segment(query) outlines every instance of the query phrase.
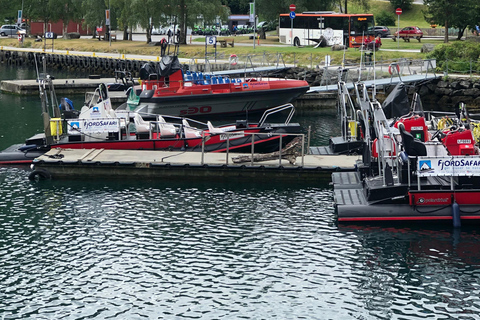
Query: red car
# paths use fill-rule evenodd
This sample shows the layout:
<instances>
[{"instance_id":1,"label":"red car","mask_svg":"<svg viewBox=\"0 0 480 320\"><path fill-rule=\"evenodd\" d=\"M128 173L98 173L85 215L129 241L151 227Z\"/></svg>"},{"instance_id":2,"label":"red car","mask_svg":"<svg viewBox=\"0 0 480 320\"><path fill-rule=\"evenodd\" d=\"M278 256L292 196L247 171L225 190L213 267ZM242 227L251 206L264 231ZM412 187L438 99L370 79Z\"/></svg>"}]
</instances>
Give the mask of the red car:
<instances>
[{"instance_id":1,"label":"red car","mask_svg":"<svg viewBox=\"0 0 480 320\"><path fill-rule=\"evenodd\" d=\"M415 26L409 26L411 27L406 27L402 29L398 32L395 32L393 39L395 41L396 41L397 35L405 41L410 41L411 37L417 39L420 43L422 36L423 38L423 33L421 29Z\"/></svg>"}]
</instances>

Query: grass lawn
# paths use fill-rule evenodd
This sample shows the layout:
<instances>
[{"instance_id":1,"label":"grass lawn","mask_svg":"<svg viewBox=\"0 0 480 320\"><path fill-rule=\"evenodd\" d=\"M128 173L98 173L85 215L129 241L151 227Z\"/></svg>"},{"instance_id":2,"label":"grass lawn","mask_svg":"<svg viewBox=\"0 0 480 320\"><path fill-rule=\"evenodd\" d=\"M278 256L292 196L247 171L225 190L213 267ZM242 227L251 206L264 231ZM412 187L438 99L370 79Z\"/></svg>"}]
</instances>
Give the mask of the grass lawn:
<instances>
[{"instance_id":1,"label":"grass lawn","mask_svg":"<svg viewBox=\"0 0 480 320\"><path fill-rule=\"evenodd\" d=\"M340 64L344 58L344 51L331 51L330 47L321 48L305 47L294 47L286 45L282 46L261 46L267 43L278 44L278 38L274 36L267 37L267 40L261 40L259 45L253 50L253 40L249 40L247 36L237 36L234 43L252 43L251 46L239 46L224 48L217 48L217 58L228 58L231 54L235 54L240 57L243 55L252 55L273 57L279 52L285 63L291 64L295 62L296 65L308 66L317 65L324 61L326 55L330 55L333 64ZM100 41L93 39L77 39L71 40L57 39L55 42L55 49L60 50L95 52L108 52L116 54L130 54L151 55L155 56L160 54L160 48L149 45L144 42L136 41L120 41L112 42L111 47L107 41ZM419 52L408 52L396 51L399 49L420 50L424 43L429 43L438 44L443 43L442 39L423 39L420 43L415 40L406 43L402 40L398 43L389 38L383 38L381 51L376 52L376 60L395 60L400 58L421 59L425 59L426 55ZM180 48L180 58L197 58L202 59L205 55L205 47L201 45L182 45ZM345 51L345 59L349 62L360 62L361 51L350 48ZM8 39L4 38L0 40L0 46L9 46L18 47L18 41L13 38ZM24 47L29 48L42 48L43 44L26 38ZM213 53L212 47L209 47L209 53ZM395 51L384 51L383 49L391 49Z\"/></svg>"},{"instance_id":2,"label":"grass lawn","mask_svg":"<svg viewBox=\"0 0 480 320\"><path fill-rule=\"evenodd\" d=\"M352 48L345 51L331 51L330 47L323 48L303 47L298 48L287 45L280 45L275 32L269 32L266 40L260 40L260 44L253 50L253 40L245 36L238 36L218 37L222 39L234 40L235 44L249 44L248 46L238 45L234 47L217 48L217 58L228 58L232 53L240 57L244 55L251 55L275 57L280 53L284 63L306 66L315 66L324 62L326 55L330 55L332 64L341 64L344 58L347 62L360 62L361 52ZM65 50L93 52L108 52L116 54L139 54L156 56L160 54L160 47L155 47L139 41L113 41L110 46L108 42L94 39L75 39L71 40L57 39L55 43L55 50ZM403 52L399 50L420 50L424 43L442 44L444 40L440 38L432 39L423 39L420 43L415 40L408 42L401 40L397 43L390 38L382 38L382 49L376 53L376 60L396 60L400 58L425 59L427 55L419 52ZM422 11L425 6L414 4L411 10L403 12L400 18L400 27L415 25L425 29L430 28L429 24L424 20ZM196 58L203 59L205 55L205 46L199 44L205 42L204 38L194 39L197 45L180 45L180 58ZM395 10L389 1L371 1L369 12L377 15L382 11L388 11L395 15ZM0 46L11 46L18 47L18 41L14 38L1 38ZM23 47L42 48L43 44L27 38ZM349 13L361 13L367 11L352 3L349 7ZM392 33L396 31L396 26L390 26ZM208 47L209 54L214 52L213 47ZM278 46L266 46L266 44L274 44ZM384 51L389 48L393 51Z\"/></svg>"}]
</instances>

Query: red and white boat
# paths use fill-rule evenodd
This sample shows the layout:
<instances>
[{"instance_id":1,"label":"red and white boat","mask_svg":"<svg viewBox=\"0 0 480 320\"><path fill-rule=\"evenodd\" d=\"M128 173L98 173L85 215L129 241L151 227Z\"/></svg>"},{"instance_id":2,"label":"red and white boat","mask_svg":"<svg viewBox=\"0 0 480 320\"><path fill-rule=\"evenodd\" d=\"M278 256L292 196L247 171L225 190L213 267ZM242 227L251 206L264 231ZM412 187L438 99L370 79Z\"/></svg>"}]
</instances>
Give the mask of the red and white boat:
<instances>
[{"instance_id":1,"label":"red and white boat","mask_svg":"<svg viewBox=\"0 0 480 320\"><path fill-rule=\"evenodd\" d=\"M297 136L301 135L301 126L297 123L289 123L294 113L294 106L290 104L275 107L266 111L258 123L253 123L243 120L238 120L232 124L214 127L210 120L206 123L187 118L157 115L154 121L145 121L139 113L113 110L106 86L102 84L93 96L93 100L98 102L89 104L83 107L78 117L72 119L50 118L48 114L48 108L44 108L43 117L45 121L45 133L35 135L26 141L25 145L17 145L0 152L0 164L14 164L31 163L34 158L54 148L87 149L146 150L166 150L220 152L246 152L265 153L277 151L285 146ZM286 115L286 120L282 123L275 123L269 122L269 116L280 113Z\"/></svg>"},{"instance_id":2,"label":"red and white boat","mask_svg":"<svg viewBox=\"0 0 480 320\"><path fill-rule=\"evenodd\" d=\"M270 108L292 102L305 93L309 88L308 82L302 80L270 78L267 80L248 78L242 79L217 76L198 72L183 71L177 57L164 56L156 69L150 63L143 66L140 72L141 84L129 91L128 101L120 106L117 110L127 110L146 115L156 114L189 117L220 115L243 115L256 112L262 112Z\"/></svg>"}]
</instances>

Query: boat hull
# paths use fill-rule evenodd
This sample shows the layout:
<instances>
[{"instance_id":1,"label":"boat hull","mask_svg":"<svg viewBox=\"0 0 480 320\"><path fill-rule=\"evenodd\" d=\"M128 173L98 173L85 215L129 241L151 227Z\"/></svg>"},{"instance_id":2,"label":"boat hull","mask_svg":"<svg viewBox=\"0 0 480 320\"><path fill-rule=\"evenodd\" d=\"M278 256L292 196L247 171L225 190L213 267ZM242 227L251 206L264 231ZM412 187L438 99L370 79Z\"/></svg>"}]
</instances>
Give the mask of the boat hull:
<instances>
[{"instance_id":1,"label":"boat hull","mask_svg":"<svg viewBox=\"0 0 480 320\"><path fill-rule=\"evenodd\" d=\"M293 102L308 90L309 86L300 86L277 89L244 91L224 93L213 93L182 95L154 96L147 98L140 98L140 104L133 108L128 106L126 103L119 107L120 110L127 110L137 112L143 114L157 114L187 117L196 117L218 115L245 115L245 114L262 112L269 108Z\"/></svg>"},{"instance_id":2,"label":"boat hull","mask_svg":"<svg viewBox=\"0 0 480 320\"><path fill-rule=\"evenodd\" d=\"M21 144L15 144L4 150L0 152L0 165L9 165L28 164L32 163L34 159L44 154L47 150L42 149L24 150L19 149L25 145Z\"/></svg>"}]
</instances>

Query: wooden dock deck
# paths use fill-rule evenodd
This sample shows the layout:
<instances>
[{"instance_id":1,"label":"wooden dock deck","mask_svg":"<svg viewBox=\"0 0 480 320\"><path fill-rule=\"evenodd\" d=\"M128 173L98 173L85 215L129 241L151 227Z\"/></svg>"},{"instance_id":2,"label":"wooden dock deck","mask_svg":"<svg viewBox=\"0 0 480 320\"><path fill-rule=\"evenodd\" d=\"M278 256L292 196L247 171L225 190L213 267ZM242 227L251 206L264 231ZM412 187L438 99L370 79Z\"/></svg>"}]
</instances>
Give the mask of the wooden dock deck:
<instances>
[{"instance_id":1,"label":"wooden dock deck","mask_svg":"<svg viewBox=\"0 0 480 320\"><path fill-rule=\"evenodd\" d=\"M331 172L340 171L353 171L357 160L359 156L329 156L313 155L297 156L295 165L284 159L279 159L257 162L234 163L233 158L240 156L247 156L251 154L217 153L186 152L132 150L78 149L54 149L39 157L33 161L34 170L31 175L31 179L36 175L54 179L77 178L137 178L145 179L168 178L191 179L227 179L248 180L257 179L277 181L315 181L321 178L330 177Z\"/></svg>"}]
</instances>

